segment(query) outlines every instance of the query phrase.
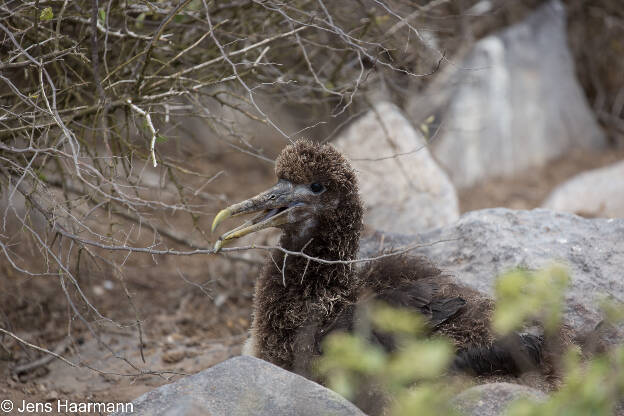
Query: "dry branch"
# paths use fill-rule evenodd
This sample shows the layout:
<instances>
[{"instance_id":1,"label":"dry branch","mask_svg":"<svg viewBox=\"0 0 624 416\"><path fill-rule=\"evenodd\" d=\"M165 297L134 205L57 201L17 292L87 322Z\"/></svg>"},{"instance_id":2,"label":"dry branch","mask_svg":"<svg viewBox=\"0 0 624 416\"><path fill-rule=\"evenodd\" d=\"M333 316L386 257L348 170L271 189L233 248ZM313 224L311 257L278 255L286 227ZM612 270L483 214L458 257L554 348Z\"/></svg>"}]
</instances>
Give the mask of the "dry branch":
<instances>
[{"instance_id":1,"label":"dry branch","mask_svg":"<svg viewBox=\"0 0 624 416\"><path fill-rule=\"evenodd\" d=\"M214 254L210 237L204 234L205 218L216 212L224 197L211 191L224 176L219 165L189 163L197 148L190 140L167 137L170 131L190 118L204 122L213 139L258 161L273 163L252 135L238 127L246 122L268 126L286 141L304 135L327 139L368 105L360 98L381 82L411 76L416 83L440 65L441 60L426 57L437 53L421 40L415 13L447 13L441 0L415 10L411 2L374 0L361 7L360 1L332 2L305 0L287 3L261 0L214 2L191 0L149 2L139 1L66 0L41 2L1 2L0 9L0 186L3 196L0 256L17 278L36 277L53 280L65 297L68 313L68 338L77 323L102 344L97 323L104 322L118 327L131 326L141 347L143 343L142 319L122 276L131 253L156 261L160 255L181 256ZM84 285L80 253L96 266L118 275L133 314L129 324L118 323L101 310ZM308 119L290 132L276 115L298 106L310 111ZM332 262L268 245L254 245L222 249L225 254L255 249L278 250L313 261ZM8 330L0 329L3 334L74 367L78 365L54 352L24 340ZM106 346L110 353L132 367L134 375L156 373L141 369ZM168 222L170 217L183 218L189 225L180 230ZM394 255L418 248L412 245L381 256ZM48 361L43 359L18 368L22 371ZM194 232L204 240L201 244L189 235ZM150 177L160 178L158 184L148 184ZM256 262L240 256L239 261ZM452 34L439 36L454 39Z\"/></svg>"}]
</instances>

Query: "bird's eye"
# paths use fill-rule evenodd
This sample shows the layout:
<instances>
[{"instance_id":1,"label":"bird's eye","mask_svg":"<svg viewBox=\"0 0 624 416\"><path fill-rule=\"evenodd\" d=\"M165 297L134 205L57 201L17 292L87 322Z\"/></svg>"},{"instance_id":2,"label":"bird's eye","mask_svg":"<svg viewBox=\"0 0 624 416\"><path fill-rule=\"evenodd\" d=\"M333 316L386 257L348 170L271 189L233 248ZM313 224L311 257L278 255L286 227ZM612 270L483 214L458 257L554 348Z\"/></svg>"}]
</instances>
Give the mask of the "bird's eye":
<instances>
[{"instance_id":1,"label":"bird's eye","mask_svg":"<svg viewBox=\"0 0 624 416\"><path fill-rule=\"evenodd\" d=\"M315 183L317 182L310 184L310 189L315 193L319 193L323 191L324 190L324 186L320 183Z\"/></svg>"}]
</instances>

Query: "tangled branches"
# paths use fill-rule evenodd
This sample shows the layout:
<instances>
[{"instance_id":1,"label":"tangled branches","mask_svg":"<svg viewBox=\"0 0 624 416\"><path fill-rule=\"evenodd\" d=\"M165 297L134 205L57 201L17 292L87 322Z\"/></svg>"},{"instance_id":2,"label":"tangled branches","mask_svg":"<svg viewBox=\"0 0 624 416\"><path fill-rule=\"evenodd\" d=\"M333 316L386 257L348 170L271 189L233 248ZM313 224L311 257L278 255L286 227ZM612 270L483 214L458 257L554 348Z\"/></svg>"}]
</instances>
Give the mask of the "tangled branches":
<instances>
[{"instance_id":1,"label":"tangled branches","mask_svg":"<svg viewBox=\"0 0 624 416\"><path fill-rule=\"evenodd\" d=\"M411 2L354 1L330 2L305 0L285 3L260 0L206 1L56 0L14 1L0 2L0 187L4 196L0 240L3 264L20 278L46 278L56 282L65 295L71 320L79 321L99 340L96 322L135 328L143 346L141 321L123 277L123 269L131 253L157 256L165 254L210 253L211 238L204 233L203 218L214 212L222 196L206 190L222 176L222 170L190 161L198 146L189 139L177 139L190 117L201 121L207 137L239 152L272 163L256 138L239 128L240 124L251 122L266 126L285 142L302 134L323 133L322 126L355 113L360 95L382 82L393 85L434 72L444 55L435 42L414 25L420 17L441 14L448 1L435 1L415 9ZM101 312L81 285L81 262L104 267L118 278L135 313L134 322L119 323ZM288 106L312 109L295 130L285 127L278 116ZM182 228L170 219L187 216ZM4 328L2 333L18 340L23 339ZM2 327L12 327L10 319L4 317Z\"/></svg>"}]
</instances>

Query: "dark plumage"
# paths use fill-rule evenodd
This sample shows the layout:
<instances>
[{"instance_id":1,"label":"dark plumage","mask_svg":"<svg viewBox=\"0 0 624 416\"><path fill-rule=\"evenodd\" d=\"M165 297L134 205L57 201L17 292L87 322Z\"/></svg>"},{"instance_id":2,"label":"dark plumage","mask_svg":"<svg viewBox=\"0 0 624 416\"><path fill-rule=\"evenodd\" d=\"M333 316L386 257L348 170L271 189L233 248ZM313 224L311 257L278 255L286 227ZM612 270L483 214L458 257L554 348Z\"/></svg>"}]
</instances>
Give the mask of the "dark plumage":
<instances>
[{"instance_id":1,"label":"dark plumage","mask_svg":"<svg viewBox=\"0 0 624 416\"><path fill-rule=\"evenodd\" d=\"M255 356L309 377L311 358L321 354L321 340L332 331L353 330L358 303L378 298L392 305L413 308L428 318L431 331L449 336L457 346L457 355L452 370L480 375L497 374L517 374L537 368L551 370L542 351L544 342L540 335L517 334L496 341L488 326L493 303L477 292L457 284L424 259L410 256L390 256L358 268L353 264L337 263L327 264L273 250L256 284L251 352ZM260 211L260 215L219 238L217 249L225 241L272 225L282 229L280 246L288 250L327 260L354 260L358 254L362 216L362 210L355 173L345 158L331 146L299 141L286 147L278 157L275 170L279 181L277 185L252 199L230 207L218 214L213 227L229 216ZM382 334L373 334L374 340L389 349L394 348L392 337Z\"/></svg>"}]
</instances>

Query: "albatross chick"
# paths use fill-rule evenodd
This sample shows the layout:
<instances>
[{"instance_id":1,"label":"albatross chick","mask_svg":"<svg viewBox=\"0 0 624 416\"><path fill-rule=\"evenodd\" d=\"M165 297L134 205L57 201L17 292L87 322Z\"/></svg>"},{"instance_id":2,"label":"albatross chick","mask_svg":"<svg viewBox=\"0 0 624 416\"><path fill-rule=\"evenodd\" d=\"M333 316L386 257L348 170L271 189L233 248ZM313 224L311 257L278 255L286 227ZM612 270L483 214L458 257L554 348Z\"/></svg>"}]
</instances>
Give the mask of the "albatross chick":
<instances>
[{"instance_id":1,"label":"albatross chick","mask_svg":"<svg viewBox=\"0 0 624 416\"><path fill-rule=\"evenodd\" d=\"M310 378L315 378L310 365L320 354L323 337L335 331L350 331L354 329L358 304L372 300L381 300L392 306L412 308L424 315L432 332L447 335L455 344L457 353L451 369L475 375L518 375L524 371L538 369L542 372L552 371L541 335L519 334L496 340L490 329L491 300L470 289L456 284L426 260L411 256L390 256L359 268L353 263L358 253L363 210L359 195L356 174L346 159L333 147L302 140L286 147L277 158L275 169L277 184L256 196L222 210L214 219L213 230L226 218L251 213L257 214L244 224L220 236L215 246L217 252L225 242L271 226L282 230L279 246L291 252L300 252L315 259L273 249L256 283L253 321L250 337L245 352ZM394 348L391 338L379 334L374 340L389 350Z\"/></svg>"}]
</instances>

